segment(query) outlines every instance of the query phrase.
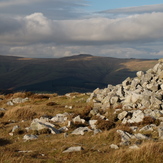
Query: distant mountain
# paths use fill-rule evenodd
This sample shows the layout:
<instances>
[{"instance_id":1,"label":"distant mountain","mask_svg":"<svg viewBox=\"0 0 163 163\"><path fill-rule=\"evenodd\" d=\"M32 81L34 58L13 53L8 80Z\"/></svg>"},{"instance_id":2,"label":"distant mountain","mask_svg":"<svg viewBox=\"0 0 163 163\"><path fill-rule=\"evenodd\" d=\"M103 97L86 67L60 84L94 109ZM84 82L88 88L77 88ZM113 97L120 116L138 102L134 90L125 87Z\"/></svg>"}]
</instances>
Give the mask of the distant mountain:
<instances>
[{"instance_id":1,"label":"distant mountain","mask_svg":"<svg viewBox=\"0 0 163 163\"><path fill-rule=\"evenodd\" d=\"M98 87L103 88L110 84L116 85L122 82L126 78L135 76L136 71L142 70L144 71L154 66L157 62L157 60L123 59L107 57L100 57L94 56L87 54L79 54L81 55L59 58L53 58L49 59L45 58L27 58L8 56L0 56L0 90L26 91L43 92L55 92L59 94L64 94L68 92L89 92L93 90Z\"/></svg>"}]
</instances>

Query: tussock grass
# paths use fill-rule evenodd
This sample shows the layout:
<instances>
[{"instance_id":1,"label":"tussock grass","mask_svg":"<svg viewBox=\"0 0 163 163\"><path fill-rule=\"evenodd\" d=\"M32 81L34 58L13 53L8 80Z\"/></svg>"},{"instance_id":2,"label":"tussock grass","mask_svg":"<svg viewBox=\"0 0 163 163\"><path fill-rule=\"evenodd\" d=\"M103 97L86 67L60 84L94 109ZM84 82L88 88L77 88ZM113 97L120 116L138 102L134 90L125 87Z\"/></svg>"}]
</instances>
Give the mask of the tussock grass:
<instances>
[{"instance_id":1,"label":"tussock grass","mask_svg":"<svg viewBox=\"0 0 163 163\"><path fill-rule=\"evenodd\" d=\"M6 112L4 116L4 118L12 120L31 120L36 117L37 114L33 110L28 107L17 107L13 108L7 111Z\"/></svg>"}]
</instances>

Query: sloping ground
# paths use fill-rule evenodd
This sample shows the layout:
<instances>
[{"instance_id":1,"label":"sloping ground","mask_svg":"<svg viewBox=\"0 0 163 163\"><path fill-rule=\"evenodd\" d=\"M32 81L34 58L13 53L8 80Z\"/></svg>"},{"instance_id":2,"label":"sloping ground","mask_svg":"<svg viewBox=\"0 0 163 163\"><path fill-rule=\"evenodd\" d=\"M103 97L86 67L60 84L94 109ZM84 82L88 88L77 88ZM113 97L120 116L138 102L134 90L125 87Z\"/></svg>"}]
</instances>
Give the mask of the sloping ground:
<instances>
[{"instance_id":1,"label":"sloping ground","mask_svg":"<svg viewBox=\"0 0 163 163\"><path fill-rule=\"evenodd\" d=\"M143 70L147 70L148 68L153 66L157 61L153 60L147 60L125 59L119 59L107 57L97 57L89 55L79 55L77 56L67 57L56 59L39 59L25 58L4 56L0 56L0 90L8 89L13 90L25 91L46 92L56 92L60 94L65 94L65 93L74 91L81 92L88 92L93 91L96 87L103 88L108 84L118 84L128 77L128 76L133 77L135 76L135 71L140 70L143 65Z\"/></svg>"},{"instance_id":2,"label":"sloping ground","mask_svg":"<svg viewBox=\"0 0 163 163\"><path fill-rule=\"evenodd\" d=\"M89 114L92 109L92 103L85 103L89 96L86 94L73 93L62 96L58 96L55 94L42 94L20 93L0 96L0 148L0 162L23 163L29 162L32 163L48 163L52 162L63 163L67 162L68 163L76 162L83 163L100 163L104 162L115 163L141 163L139 162L148 163L162 163L163 155L163 144L156 132L155 134L156 129L152 131L138 131L146 125L150 125L151 121L143 121L142 123L136 124L138 132L142 134L143 138L136 139L132 139L130 145L120 145L121 139L121 135L116 131L119 130L124 131L126 137L130 139L131 136L136 133L130 128L134 128L134 126L121 124L121 120L116 120L117 114L113 114L114 110L108 107L109 115L105 115L105 119L103 117L95 116ZM83 133L75 134L71 134L79 127L84 127L89 128L90 132L86 132L86 128ZM102 131L97 133L96 129L94 129L89 125L90 120L97 120L96 127ZM58 131L63 131L53 135L50 130L47 129L50 125L54 127ZM64 152L71 148L69 147L76 147L80 151L69 152ZM152 123L156 123L154 128L157 128L158 122L152 121ZM79 114L82 119L82 121L77 117ZM152 138L146 140L147 136ZM61 118L65 115L64 119ZM76 122L73 123L75 118ZM71 120L71 123L67 122ZM40 128L44 126L44 129Z\"/></svg>"}]
</instances>

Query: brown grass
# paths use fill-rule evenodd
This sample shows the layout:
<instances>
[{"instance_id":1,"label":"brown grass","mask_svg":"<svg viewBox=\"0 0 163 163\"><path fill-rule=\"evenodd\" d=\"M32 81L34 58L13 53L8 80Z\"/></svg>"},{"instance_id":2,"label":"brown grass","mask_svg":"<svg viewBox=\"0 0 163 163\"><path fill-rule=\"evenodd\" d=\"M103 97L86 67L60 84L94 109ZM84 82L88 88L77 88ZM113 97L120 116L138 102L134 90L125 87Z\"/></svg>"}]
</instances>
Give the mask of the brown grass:
<instances>
[{"instance_id":1,"label":"brown grass","mask_svg":"<svg viewBox=\"0 0 163 163\"><path fill-rule=\"evenodd\" d=\"M106 120L99 118L101 117L96 117L95 119L97 120L96 124L98 129L105 130L109 130L115 127L115 125L114 121Z\"/></svg>"},{"instance_id":2,"label":"brown grass","mask_svg":"<svg viewBox=\"0 0 163 163\"><path fill-rule=\"evenodd\" d=\"M49 102L45 105L50 106L54 106L58 104L55 102Z\"/></svg>"},{"instance_id":3,"label":"brown grass","mask_svg":"<svg viewBox=\"0 0 163 163\"><path fill-rule=\"evenodd\" d=\"M141 123L142 125L149 124L156 124L157 126L161 123L160 122L159 120L149 116L145 117L144 117L142 122Z\"/></svg>"},{"instance_id":4,"label":"brown grass","mask_svg":"<svg viewBox=\"0 0 163 163\"><path fill-rule=\"evenodd\" d=\"M32 111L33 110L27 107L20 107L22 108L18 107L16 107L11 109L7 111L6 112L4 118L10 119L13 120L31 120L36 117L37 113L36 115L36 112Z\"/></svg>"},{"instance_id":5,"label":"brown grass","mask_svg":"<svg viewBox=\"0 0 163 163\"><path fill-rule=\"evenodd\" d=\"M79 111L75 112L74 117L78 116L79 114L80 116L80 118L85 118L89 117L89 114L92 109L92 106L88 105L89 106L85 106L84 109L78 110Z\"/></svg>"},{"instance_id":6,"label":"brown grass","mask_svg":"<svg viewBox=\"0 0 163 163\"><path fill-rule=\"evenodd\" d=\"M128 69L131 71L141 71L139 70L145 71L157 64L158 61L156 60L157 61L151 60L153 61L148 60L150 61L146 61L134 60L136 61L131 61L124 63L121 64L123 65Z\"/></svg>"},{"instance_id":7,"label":"brown grass","mask_svg":"<svg viewBox=\"0 0 163 163\"><path fill-rule=\"evenodd\" d=\"M112 144L116 144L118 145L121 141L121 137L116 131L120 129L127 132L132 133L130 126L125 125L121 125L117 122L111 121L111 116L113 109L108 109L110 121L106 121L101 119L97 120L103 131L103 132L96 135L91 132L87 133L83 136L79 135L72 135L70 131L83 124L73 124L68 132L68 137L65 138L63 133L54 135L53 134L49 134L49 130L46 130L26 132L24 128L29 127L33 118L42 116L46 114L47 115L54 116L59 113L69 112L76 113L80 113L82 118L89 117L89 112L92 108L91 105L84 102L88 97L84 95L75 95L75 98L68 98L64 96L59 96L47 95L51 99L41 98L35 98L32 94L30 97L30 101L23 104L17 104L13 106L9 106L5 105L5 99L2 103L8 111L4 111L4 116L0 118L0 163L28 163L26 162L35 163L71 163L75 162L82 163L147 163L161 163L163 159L163 145L162 141L155 142L151 140L145 140L139 147L141 148L137 150L129 149L128 146L121 147L117 150L111 149L110 146ZM84 150L80 152L66 153L62 153L64 149L74 146L81 146ZM26 134L38 134L39 136L37 140L24 142L22 137ZM21 127L15 132L13 136L10 136L9 133L16 124ZM51 107L47 106L46 104L54 101L58 104ZM73 109L65 108L65 105L73 106ZM61 127L59 125L55 124L57 128ZM10 121L8 120L16 120L16 122ZM21 120L26 120L22 124ZM149 118L147 122L151 122ZM20 151L26 151L24 152L18 152ZM16 96L21 96L17 94Z\"/></svg>"}]
</instances>

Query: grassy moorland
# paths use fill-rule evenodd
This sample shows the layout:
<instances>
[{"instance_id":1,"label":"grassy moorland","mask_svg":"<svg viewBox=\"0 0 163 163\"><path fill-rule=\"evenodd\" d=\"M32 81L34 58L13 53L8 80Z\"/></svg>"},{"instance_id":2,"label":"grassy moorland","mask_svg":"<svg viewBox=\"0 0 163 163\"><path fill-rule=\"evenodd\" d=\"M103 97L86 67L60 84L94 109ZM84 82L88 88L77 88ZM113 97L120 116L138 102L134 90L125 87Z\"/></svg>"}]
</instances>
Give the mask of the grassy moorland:
<instances>
[{"instance_id":1,"label":"grassy moorland","mask_svg":"<svg viewBox=\"0 0 163 163\"><path fill-rule=\"evenodd\" d=\"M106 87L106 85L111 84L115 85L120 83L128 77L134 77L136 72L139 70L146 70L154 66L157 62L157 60L149 60L127 59L122 59L107 57L100 57L89 55L78 55L69 57L48 59L44 58L41 59L37 58L27 58L4 56L0 56L0 90L6 89L20 91L48 92L52 93L56 92L59 94L64 94L68 92L90 92L97 88L97 87L102 88Z\"/></svg>"},{"instance_id":2,"label":"grassy moorland","mask_svg":"<svg viewBox=\"0 0 163 163\"><path fill-rule=\"evenodd\" d=\"M143 143L139 144L139 149L131 149L127 146L125 146L115 150L110 148L111 143L118 144L120 141L120 136L116 132L117 129L122 129L130 132L129 126L124 126L117 122L113 128L109 129L103 129L103 132L95 135L92 132L86 133L83 136L79 135L73 135L70 133L74 130L75 124L71 126L67 132L69 137L64 137L63 133L54 135L45 132L37 133L40 137L36 140L24 141L22 137L26 134L35 134L34 131L27 132L25 128L30 126L31 121L35 118L39 118L42 116L54 116L58 113L65 113L63 112L71 113L69 119L76 115L80 115L83 118L88 118L88 111L92 108L92 103L86 103L86 100L89 96L86 94L72 93L68 96L64 95L59 97L57 94L40 94L24 93L18 92L18 93L6 95L0 95L0 108L5 108L5 111L0 111L0 162L3 163L69 163L77 162L80 163L161 163L163 159L163 145L162 141L143 140ZM17 97L23 97L21 98L29 97L29 101L11 106L5 104L10 100ZM66 153L62 153L65 149L74 146L82 146L83 150L79 152ZM16 125L20 126L20 129L14 132L13 136L9 135L12 129ZM111 119L113 118L112 114L114 110L110 108L108 118ZM67 124L60 124L54 123L57 128L61 127ZM72 108L66 107L64 106L72 106Z\"/></svg>"}]
</instances>

